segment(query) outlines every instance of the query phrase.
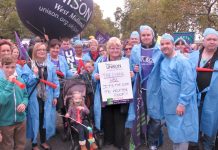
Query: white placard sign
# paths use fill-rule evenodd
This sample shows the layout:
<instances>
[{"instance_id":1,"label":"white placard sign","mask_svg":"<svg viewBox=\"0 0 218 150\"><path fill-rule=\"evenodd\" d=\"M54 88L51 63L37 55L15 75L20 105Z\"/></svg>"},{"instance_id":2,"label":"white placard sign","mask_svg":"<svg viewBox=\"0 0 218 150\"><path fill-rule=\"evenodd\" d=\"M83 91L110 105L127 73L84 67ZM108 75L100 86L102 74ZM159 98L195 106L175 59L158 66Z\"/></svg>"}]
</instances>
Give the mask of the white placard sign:
<instances>
[{"instance_id":1,"label":"white placard sign","mask_svg":"<svg viewBox=\"0 0 218 150\"><path fill-rule=\"evenodd\" d=\"M122 60L117 61L103 62L98 64L100 79L101 89L102 99L103 103L106 103L108 105L112 104L129 103L130 100L132 100L133 96L131 79L130 74L129 61L128 59L124 59Z\"/></svg>"}]
</instances>

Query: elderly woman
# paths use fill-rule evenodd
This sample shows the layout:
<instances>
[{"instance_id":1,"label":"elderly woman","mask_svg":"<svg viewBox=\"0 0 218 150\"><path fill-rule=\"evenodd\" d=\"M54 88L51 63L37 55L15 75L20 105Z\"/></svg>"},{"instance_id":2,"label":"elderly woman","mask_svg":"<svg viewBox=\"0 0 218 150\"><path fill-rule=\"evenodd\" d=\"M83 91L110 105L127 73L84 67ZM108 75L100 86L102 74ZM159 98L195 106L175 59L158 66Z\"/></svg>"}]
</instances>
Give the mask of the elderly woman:
<instances>
[{"instance_id":1,"label":"elderly woman","mask_svg":"<svg viewBox=\"0 0 218 150\"><path fill-rule=\"evenodd\" d=\"M44 149L51 149L46 141L50 139L49 138L55 134L56 116L56 109L57 99L59 96L59 84L55 68L52 62L47 59L47 47L45 43L36 43L33 49L32 58L32 63L27 66L23 69L23 79L28 80L31 75L37 79L43 79L53 83L57 85L57 88L53 89L53 88L45 84L39 80L37 80L28 85L27 89L29 94L29 100L27 116L27 138L30 138L32 141L32 150L39 150L37 143L37 136L39 131L40 137L41 147ZM27 74L27 76L24 75Z\"/></svg>"},{"instance_id":2,"label":"elderly woman","mask_svg":"<svg viewBox=\"0 0 218 150\"><path fill-rule=\"evenodd\" d=\"M119 148L123 148L124 146L124 136L125 122L127 118L128 114L128 104L121 104L113 105L102 107L101 102L102 96L101 98L100 82L101 78L98 73L98 63L109 61L115 61L127 58L122 57L122 47L121 43L119 39L115 37L111 37L113 38L110 38L107 44L108 57L100 57L97 61L95 65L95 70L93 74L95 79L97 83L96 88L94 102L95 127L99 130L103 129L104 132L105 144L113 144L117 147Z\"/></svg>"},{"instance_id":3,"label":"elderly woman","mask_svg":"<svg viewBox=\"0 0 218 150\"><path fill-rule=\"evenodd\" d=\"M137 31L133 31L130 36L130 41L132 45L136 45L140 43L140 37L138 32Z\"/></svg>"},{"instance_id":4,"label":"elderly woman","mask_svg":"<svg viewBox=\"0 0 218 150\"><path fill-rule=\"evenodd\" d=\"M98 41L96 39L92 39L89 41L90 45L90 52L86 53L83 57L83 61L86 61L84 62L88 61L92 60L92 61L96 62L97 58L98 60L99 54L97 47L98 49Z\"/></svg>"},{"instance_id":5,"label":"elderly woman","mask_svg":"<svg viewBox=\"0 0 218 150\"><path fill-rule=\"evenodd\" d=\"M123 46L124 53L124 57L129 58L130 58L131 54L131 52L133 45L133 44L129 42L127 43Z\"/></svg>"}]
</instances>

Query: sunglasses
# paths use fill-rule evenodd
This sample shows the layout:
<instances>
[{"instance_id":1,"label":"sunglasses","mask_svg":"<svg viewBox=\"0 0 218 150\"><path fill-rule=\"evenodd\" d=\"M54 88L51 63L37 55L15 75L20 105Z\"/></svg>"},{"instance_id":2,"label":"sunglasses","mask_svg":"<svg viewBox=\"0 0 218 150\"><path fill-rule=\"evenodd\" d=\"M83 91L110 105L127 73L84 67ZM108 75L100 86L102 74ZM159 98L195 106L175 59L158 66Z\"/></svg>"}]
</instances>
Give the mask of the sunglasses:
<instances>
[{"instance_id":1,"label":"sunglasses","mask_svg":"<svg viewBox=\"0 0 218 150\"><path fill-rule=\"evenodd\" d=\"M126 50L131 50L133 48L126 48L123 50L128 51Z\"/></svg>"}]
</instances>

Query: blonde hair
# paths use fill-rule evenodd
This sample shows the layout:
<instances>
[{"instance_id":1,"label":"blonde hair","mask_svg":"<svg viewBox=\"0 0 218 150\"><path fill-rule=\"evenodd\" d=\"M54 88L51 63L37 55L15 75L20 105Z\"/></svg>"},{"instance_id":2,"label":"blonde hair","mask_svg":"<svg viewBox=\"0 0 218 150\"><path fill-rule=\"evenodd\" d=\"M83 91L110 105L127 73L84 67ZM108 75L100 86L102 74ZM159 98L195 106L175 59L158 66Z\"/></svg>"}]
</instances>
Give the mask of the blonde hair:
<instances>
[{"instance_id":1,"label":"blonde hair","mask_svg":"<svg viewBox=\"0 0 218 150\"><path fill-rule=\"evenodd\" d=\"M36 43L33 48L32 55L32 59L35 60L37 59L36 53L37 53L39 47L43 45L44 45L47 50L47 45L45 43L39 42L40 43ZM46 54L44 59L46 60L47 56ZM47 51L46 50L46 52L47 52Z\"/></svg>"},{"instance_id":2,"label":"blonde hair","mask_svg":"<svg viewBox=\"0 0 218 150\"><path fill-rule=\"evenodd\" d=\"M122 55L122 45L120 39L116 37L111 37L108 41L106 46L108 55L109 57L109 50L111 46L115 45L120 47L120 58Z\"/></svg>"}]
</instances>

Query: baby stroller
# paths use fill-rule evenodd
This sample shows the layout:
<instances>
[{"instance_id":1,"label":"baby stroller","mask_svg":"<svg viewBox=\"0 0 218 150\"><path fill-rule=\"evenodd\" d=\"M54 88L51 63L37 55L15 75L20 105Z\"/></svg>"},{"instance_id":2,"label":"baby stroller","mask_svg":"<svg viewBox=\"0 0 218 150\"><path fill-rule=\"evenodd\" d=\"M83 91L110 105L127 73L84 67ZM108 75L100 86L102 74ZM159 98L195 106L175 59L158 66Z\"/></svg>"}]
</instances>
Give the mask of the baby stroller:
<instances>
[{"instance_id":1,"label":"baby stroller","mask_svg":"<svg viewBox=\"0 0 218 150\"><path fill-rule=\"evenodd\" d=\"M63 94L64 104L67 111L69 106L69 100L71 99L73 91L79 91L86 100L87 85L83 79L80 78L82 77L74 77L76 78L69 79L65 81L63 88ZM71 125L72 119L69 118L68 121L68 133L67 131L68 136L71 141L71 143L70 150L80 150L79 141L78 131ZM93 133L93 137L95 138L96 143L97 143L99 148L101 148L103 144L103 135L101 134L99 134L94 131ZM88 115L86 116L85 117L85 121L86 119L89 123L89 127L85 126L82 124L80 125L87 129L87 137L90 136L90 126L92 130L94 128L93 121L92 121L90 116ZM88 140L86 143L87 147L88 149L90 145ZM76 121L74 120L73 120L74 122Z\"/></svg>"}]
</instances>

